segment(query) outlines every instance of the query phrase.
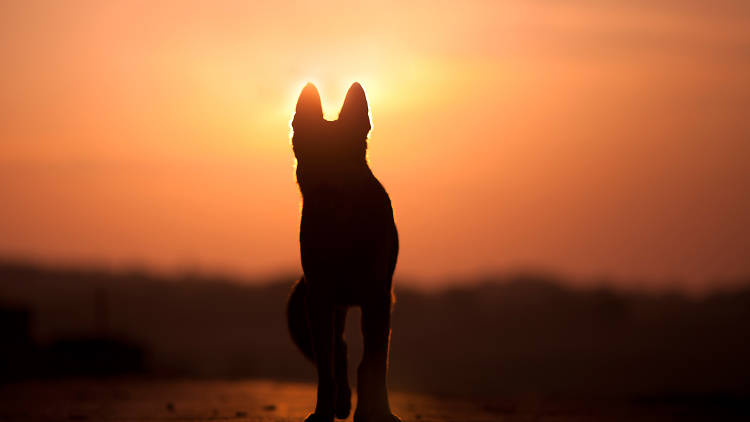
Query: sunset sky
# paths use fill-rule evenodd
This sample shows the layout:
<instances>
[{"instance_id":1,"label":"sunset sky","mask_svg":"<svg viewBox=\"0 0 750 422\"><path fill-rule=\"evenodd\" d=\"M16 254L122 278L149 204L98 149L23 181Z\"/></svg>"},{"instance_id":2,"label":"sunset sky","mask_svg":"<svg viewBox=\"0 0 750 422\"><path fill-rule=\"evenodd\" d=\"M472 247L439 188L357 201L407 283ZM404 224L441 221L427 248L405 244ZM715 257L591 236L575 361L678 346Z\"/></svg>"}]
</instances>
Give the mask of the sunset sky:
<instances>
[{"instance_id":1,"label":"sunset sky","mask_svg":"<svg viewBox=\"0 0 750 422\"><path fill-rule=\"evenodd\" d=\"M391 196L402 241L396 279L425 287L483 275L539 268L581 282L606 277L619 286L707 289L750 274L750 4L744 0L628 1L351 2L127 1L8 1L0 3L0 256L56 263L145 268L163 272L193 270L255 278L300 271L298 243L299 195L294 179L289 124L300 89L310 80L320 89L326 116L334 119L351 82L359 81L368 94L373 124L369 142L370 165Z\"/></svg>"}]
</instances>

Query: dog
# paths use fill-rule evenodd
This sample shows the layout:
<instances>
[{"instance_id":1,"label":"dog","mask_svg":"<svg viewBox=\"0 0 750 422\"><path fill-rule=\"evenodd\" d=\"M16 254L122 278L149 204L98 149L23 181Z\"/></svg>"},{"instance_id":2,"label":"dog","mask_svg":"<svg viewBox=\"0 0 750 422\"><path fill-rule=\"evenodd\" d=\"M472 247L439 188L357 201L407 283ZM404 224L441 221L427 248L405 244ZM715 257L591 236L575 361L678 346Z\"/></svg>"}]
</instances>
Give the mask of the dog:
<instances>
[{"instance_id":1,"label":"dog","mask_svg":"<svg viewBox=\"0 0 750 422\"><path fill-rule=\"evenodd\" d=\"M323 116L320 96L316 87L308 82L300 94L292 122L292 145L296 162L296 177L302 198L300 233L300 246L303 275L293 288L287 307L288 324L293 341L316 366L318 378L316 408L305 422L327 422L348 417L351 410L351 390L348 383L347 366L347 347L343 335L347 309L353 306L361 307L364 353L357 372L357 406L354 416L354 422L401 422L390 410L386 383L390 335L390 319L393 300L392 281L398 254L398 236L389 195L369 167L367 157L367 136L371 128L367 98L361 84L355 83L349 88L337 121L328 121Z\"/></svg>"}]
</instances>

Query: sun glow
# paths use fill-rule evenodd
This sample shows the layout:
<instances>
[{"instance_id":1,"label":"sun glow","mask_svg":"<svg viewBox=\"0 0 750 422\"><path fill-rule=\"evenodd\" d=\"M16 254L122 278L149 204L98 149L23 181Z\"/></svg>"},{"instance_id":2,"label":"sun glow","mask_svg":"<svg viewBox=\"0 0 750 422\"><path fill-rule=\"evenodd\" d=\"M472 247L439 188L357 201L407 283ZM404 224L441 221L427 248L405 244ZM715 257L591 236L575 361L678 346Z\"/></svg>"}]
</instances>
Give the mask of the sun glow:
<instances>
[{"instance_id":1,"label":"sun glow","mask_svg":"<svg viewBox=\"0 0 750 422\"><path fill-rule=\"evenodd\" d=\"M333 121L337 119L345 98L347 92L353 83L359 82L365 90L369 104L372 107L373 96L372 95L378 85L373 78L351 77L353 78L341 78L335 81L327 80L321 81L319 78L309 77L301 79L298 83L291 85L294 87L288 101L290 105L288 109L293 111L300 92L307 83L311 83L316 86L320 94L324 117L326 120Z\"/></svg>"}]
</instances>

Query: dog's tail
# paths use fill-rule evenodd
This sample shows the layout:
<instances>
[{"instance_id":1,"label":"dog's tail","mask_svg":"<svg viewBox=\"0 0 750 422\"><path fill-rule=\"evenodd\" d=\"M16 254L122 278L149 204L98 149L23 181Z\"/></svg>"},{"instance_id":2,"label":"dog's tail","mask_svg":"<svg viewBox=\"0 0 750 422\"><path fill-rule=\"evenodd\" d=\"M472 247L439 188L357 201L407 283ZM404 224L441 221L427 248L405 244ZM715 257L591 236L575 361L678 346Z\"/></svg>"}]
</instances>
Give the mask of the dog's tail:
<instances>
[{"instance_id":1,"label":"dog's tail","mask_svg":"<svg viewBox=\"0 0 750 422\"><path fill-rule=\"evenodd\" d=\"M306 289L304 275L293 287L288 301L287 310L287 317L288 327L293 341L298 347L307 359L314 361L312 340L308 323L306 304Z\"/></svg>"}]
</instances>

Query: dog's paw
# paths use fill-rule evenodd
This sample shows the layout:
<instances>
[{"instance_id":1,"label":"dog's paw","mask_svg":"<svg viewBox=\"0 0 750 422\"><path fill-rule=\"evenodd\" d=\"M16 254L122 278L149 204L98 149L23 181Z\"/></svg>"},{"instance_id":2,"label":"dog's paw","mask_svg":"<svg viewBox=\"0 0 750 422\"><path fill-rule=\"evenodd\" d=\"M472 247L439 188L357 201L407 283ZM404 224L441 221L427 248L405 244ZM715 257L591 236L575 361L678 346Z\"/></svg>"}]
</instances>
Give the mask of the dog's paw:
<instances>
[{"instance_id":1,"label":"dog's paw","mask_svg":"<svg viewBox=\"0 0 750 422\"><path fill-rule=\"evenodd\" d=\"M346 388L342 388L337 391L336 403L335 408L335 417L338 419L346 419L349 415L351 411L351 389L347 386Z\"/></svg>"},{"instance_id":2,"label":"dog's paw","mask_svg":"<svg viewBox=\"0 0 750 422\"><path fill-rule=\"evenodd\" d=\"M332 422L333 420L333 415L327 416L323 416L319 414L315 413L311 413L305 420L305 422Z\"/></svg>"},{"instance_id":3,"label":"dog's paw","mask_svg":"<svg viewBox=\"0 0 750 422\"><path fill-rule=\"evenodd\" d=\"M378 413L376 414L357 411L354 416L354 422L402 422L399 418L391 413Z\"/></svg>"}]
</instances>

